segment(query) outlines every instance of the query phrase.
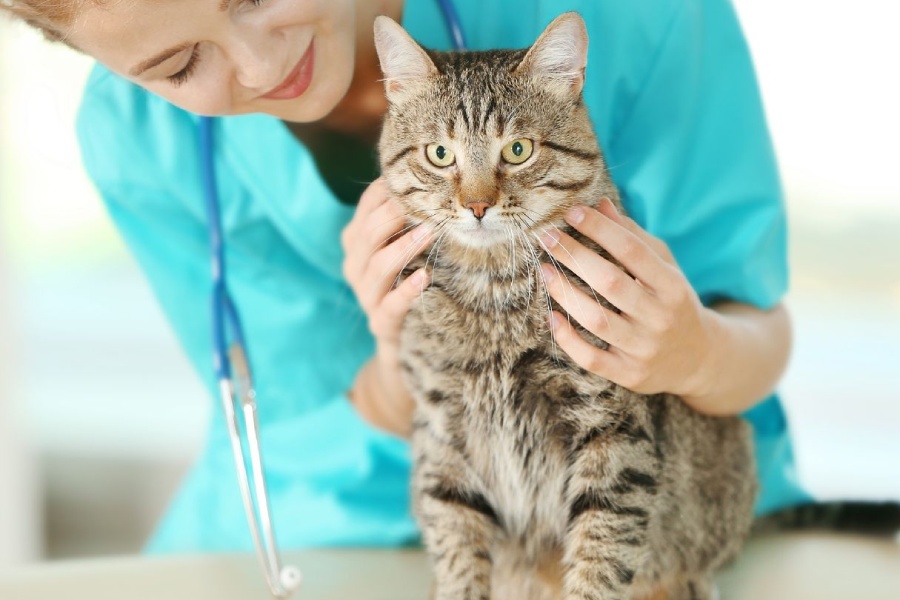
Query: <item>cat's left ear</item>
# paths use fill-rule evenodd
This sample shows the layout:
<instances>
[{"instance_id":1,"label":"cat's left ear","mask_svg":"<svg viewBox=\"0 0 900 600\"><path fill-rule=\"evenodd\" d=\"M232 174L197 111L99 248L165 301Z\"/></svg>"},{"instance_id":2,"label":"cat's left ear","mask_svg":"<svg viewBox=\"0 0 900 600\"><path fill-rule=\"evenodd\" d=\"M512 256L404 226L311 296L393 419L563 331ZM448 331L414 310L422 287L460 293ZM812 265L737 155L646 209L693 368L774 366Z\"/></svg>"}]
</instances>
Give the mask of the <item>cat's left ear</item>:
<instances>
[{"instance_id":1,"label":"cat's left ear","mask_svg":"<svg viewBox=\"0 0 900 600\"><path fill-rule=\"evenodd\" d=\"M555 82L558 90L565 94L577 95L581 93L584 84L588 47L588 36L585 22L578 13L569 12L561 15L552 21L529 50L516 70L521 73L528 72L538 77Z\"/></svg>"},{"instance_id":2,"label":"cat's left ear","mask_svg":"<svg viewBox=\"0 0 900 600\"><path fill-rule=\"evenodd\" d=\"M401 26L387 16L377 16L374 26L376 49L384 76L386 94L389 101L394 102L402 99L406 94L430 77L438 74L437 68L424 50Z\"/></svg>"}]
</instances>

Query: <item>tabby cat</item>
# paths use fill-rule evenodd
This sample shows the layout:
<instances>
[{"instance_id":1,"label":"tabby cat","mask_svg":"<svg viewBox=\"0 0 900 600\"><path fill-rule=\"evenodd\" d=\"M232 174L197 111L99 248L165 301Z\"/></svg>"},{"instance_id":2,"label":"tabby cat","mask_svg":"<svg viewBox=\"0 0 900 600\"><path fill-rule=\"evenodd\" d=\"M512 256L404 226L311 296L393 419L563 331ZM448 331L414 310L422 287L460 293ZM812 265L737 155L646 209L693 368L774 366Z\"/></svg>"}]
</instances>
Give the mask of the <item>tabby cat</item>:
<instances>
[{"instance_id":1,"label":"tabby cat","mask_svg":"<svg viewBox=\"0 0 900 600\"><path fill-rule=\"evenodd\" d=\"M446 53L424 50L398 24L383 16L376 21L375 36L390 105L379 146L382 171L394 196L402 202L411 223L430 222L437 234L430 252L411 261L404 274L426 265L433 281L405 320L401 341L402 364L417 405L414 421L414 506L435 571L436 600L638 599L702 600L713 597L712 573L737 553L750 527L756 484L749 429L741 419L703 417L672 395L642 396L583 370L556 348L547 324L548 309L561 310L546 293L538 262L549 259L538 240L541 232L555 225L601 253L601 249L563 222L567 209L608 197L621 208L581 96L587 57L587 32L581 16L571 12L558 17L528 50ZM607 344L583 330L582 334L603 349ZM586 286L564 270L571 285Z\"/></svg>"}]
</instances>

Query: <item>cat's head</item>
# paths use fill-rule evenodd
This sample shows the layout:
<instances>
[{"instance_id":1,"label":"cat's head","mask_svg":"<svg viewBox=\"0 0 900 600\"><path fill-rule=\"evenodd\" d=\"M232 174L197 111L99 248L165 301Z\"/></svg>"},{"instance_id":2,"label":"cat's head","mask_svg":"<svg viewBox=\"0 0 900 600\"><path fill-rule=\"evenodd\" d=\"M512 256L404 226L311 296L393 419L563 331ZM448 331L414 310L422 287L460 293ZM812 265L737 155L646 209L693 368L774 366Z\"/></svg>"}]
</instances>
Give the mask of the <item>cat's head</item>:
<instances>
[{"instance_id":1,"label":"cat's head","mask_svg":"<svg viewBox=\"0 0 900 600\"><path fill-rule=\"evenodd\" d=\"M584 21L575 13L566 13L552 22L530 49L454 53L434 52L423 49L400 26L385 16L375 22L375 41L382 68L389 106L379 146L382 172L395 197L403 204L411 221L428 221L451 243L471 249L504 246L526 240L533 245L537 233L560 221L567 210L578 203L595 204L610 184L581 94L585 75L588 39Z\"/></svg>"}]
</instances>

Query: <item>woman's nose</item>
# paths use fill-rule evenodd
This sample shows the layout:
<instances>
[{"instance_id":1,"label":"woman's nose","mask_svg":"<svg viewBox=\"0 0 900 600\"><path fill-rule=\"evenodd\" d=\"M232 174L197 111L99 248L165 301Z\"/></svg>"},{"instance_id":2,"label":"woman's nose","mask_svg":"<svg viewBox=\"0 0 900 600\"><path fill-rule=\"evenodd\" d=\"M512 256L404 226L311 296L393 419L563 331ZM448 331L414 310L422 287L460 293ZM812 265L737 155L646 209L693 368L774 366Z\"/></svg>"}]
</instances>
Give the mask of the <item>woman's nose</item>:
<instances>
[{"instance_id":1,"label":"woman's nose","mask_svg":"<svg viewBox=\"0 0 900 600\"><path fill-rule=\"evenodd\" d=\"M269 43L263 36L255 39L238 39L233 42L230 52L232 62L234 66L234 76L238 84L245 88L264 94L278 85L287 74L290 67L285 63L286 59L278 50L275 44Z\"/></svg>"}]
</instances>

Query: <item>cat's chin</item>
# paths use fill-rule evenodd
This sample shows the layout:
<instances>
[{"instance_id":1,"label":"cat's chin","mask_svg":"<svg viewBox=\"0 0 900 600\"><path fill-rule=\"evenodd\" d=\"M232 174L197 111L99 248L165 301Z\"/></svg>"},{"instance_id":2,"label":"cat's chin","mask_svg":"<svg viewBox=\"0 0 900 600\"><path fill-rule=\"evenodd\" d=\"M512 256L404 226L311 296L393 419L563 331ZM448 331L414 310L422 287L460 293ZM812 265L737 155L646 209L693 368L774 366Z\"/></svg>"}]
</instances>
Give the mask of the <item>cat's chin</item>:
<instances>
[{"instance_id":1,"label":"cat's chin","mask_svg":"<svg viewBox=\"0 0 900 600\"><path fill-rule=\"evenodd\" d=\"M481 249L488 249L500 245L508 245L510 242L510 235L508 231L491 227L486 227L482 225L476 225L471 227L457 230L454 234L454 238L457 243L468 248Z\"/></svg>"}]
</instances>

